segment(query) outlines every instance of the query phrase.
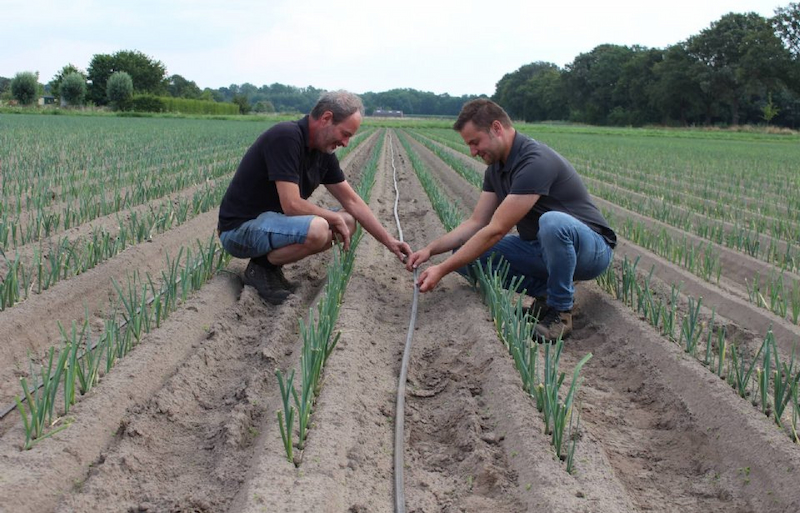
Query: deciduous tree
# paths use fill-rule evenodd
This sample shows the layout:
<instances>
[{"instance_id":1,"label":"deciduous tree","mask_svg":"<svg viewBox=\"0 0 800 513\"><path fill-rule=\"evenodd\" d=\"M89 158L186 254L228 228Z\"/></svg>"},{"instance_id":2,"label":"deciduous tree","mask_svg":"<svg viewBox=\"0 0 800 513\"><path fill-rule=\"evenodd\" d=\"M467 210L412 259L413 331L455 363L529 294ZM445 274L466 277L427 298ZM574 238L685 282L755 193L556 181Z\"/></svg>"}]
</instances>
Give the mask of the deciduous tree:
<instances>
[{"instance_id":1,"label":"deciduous tree","mask_svg":"<svg viewBox=\"0 0 800 513\"><path fill-rule=\"evenodd\" d=\"M61 85L65 76L71 73L76 73L80 74L85 82L86 78L86 74L83 72L76 66L70 63L64 66L53 78L49 83L50 93L57 98L61 98Z\"/></svg>"},{"instance_id":2,"label":"deciduous tree","mask_svg":"<svg viewBox=\"0 0 800 513\"><path fill-rule=\"evenodd\" d=\"M689 38L687 48L689 54L701 63L699 78L704 93L710 98L719 99L730 107L730 122L735 125L739 123L740 106L743 101L749 101L751 95L758 94L765 96L768 89L775 88L777 83L787 74L788 52L782 44L768 21L756 13L739 14L730 12L697 35Z\"/></svg>"},{"instance_id":3,"label":"deciduous tree","mask_svg":"<svg viewBox=\"0 0 800 513\"><path fill-rule=\"evenodd\" d=\"M106 95L110 104L117 110L126 110L134 92L132 77L127 72L121 71L117 71L110 76L107 82L107 88Z\"/></svg>"},{"instance_id":4,"label":"deciduous tree","mask_svg":"<svg viewBox=\"0 0 800 513\"><path fill-rule=\"evenodd\" d=\"M37 100L39 90L38 77L38 73L28 72L18 72L12 80L10 86L12 95L21 105L31 105Z\"/></svg>"},{"instance_id":5,"label":"deciduous tree","mask_svg":"<svg viewBox=\"0 0 800 513\"><path fill-rule=\"evenodd\" d=\"M683 42L668 47L664 52L663 60L653 65L653 72L656 79L649 91L654 105L658 110L664 124L668 124L672 121L679 121L682 126L686 126L695 114L703 113L702 109L705 104L702 91L697 77L699 62L689 55Z\"/></svg>"},{"instance_id":6,"label":"deciduous tree","mask_svg":"<svg viewBox=\"0 0 800 513\"><path fill-rule=\"evenodd\" d=\"M202 93L200 89L194 81L190 81L180 75L176 75L169 76L168 83L168 87L167 89L170 96L174 97L194 99L199 99Z\"/></svg>"},{"instance_id":7,"label":"deciduous tree","mask_svg":"<svg viewBox=\"0 0 800 513\"><path fill-rule=\"evenodd\" d=\"M64 75L60 82L60 96L66 103L66 104L75 106L83 104L86 94L86 79L80 72L72 72Z\"/></svg>"},{"instance_id":8,"label":"deciduous tree","mask_svg":"<svg viewBox=\"0 0 800 513\"><path fill-rule=\"evenodd\" d=\"M780 38L791 53L795 59L800 59L800 3L791 3L784 7L780 7L775 10L775 15L772 21Z\"/></svg>"},{"instance_id":9,"label":"deciduous tree","mask_svg":"<svg viewBox=\"0 0 800 513\"><path fill-rule=\"evenodd\" d=\"M619 84L625 64L633 58L634 52L630 47L606 44L598 46L588 53L580 54L571 64L566 67L566 85L570 100L570 108L575 112L571 115L582 121L594 124L607 124L609 115L615 107L624 107L624 97L620 96Z\"/></svg>"},{"instance_id":10,"label":"deciduous tree","mask_svg":"<svg viewBox=\"0 0 800 513\"><path fill-rule=\"evenodd\" d=\"M132 80L134 92L161 95L165 94L167 89L166 68L164 64L151 58L139 51L120 51L112 55L96 54L93 58L88 69L88 78L90 82L88 94L90 100L99 105L105 105L110 101L106 94L108 80L113 73L123 71L127 73Z\"/></svg>"}]
</instances>

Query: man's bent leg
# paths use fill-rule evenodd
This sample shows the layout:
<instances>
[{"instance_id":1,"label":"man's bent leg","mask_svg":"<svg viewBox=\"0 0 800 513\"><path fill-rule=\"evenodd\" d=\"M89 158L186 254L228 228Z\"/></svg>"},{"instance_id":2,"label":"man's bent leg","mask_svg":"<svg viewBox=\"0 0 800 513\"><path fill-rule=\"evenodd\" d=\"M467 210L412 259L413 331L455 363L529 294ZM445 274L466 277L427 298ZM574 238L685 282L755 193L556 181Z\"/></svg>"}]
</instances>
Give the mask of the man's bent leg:
<instances>
[{"instance_id":1,"label":"man's bent leg","mask_svg":"<svg viewBox=\"0 0 800 513\"><path fill-rule=\"evenodd\" d=\"M311 255L321 252L330 248L332 238L330 229L326 220L320 217L314 216L311 221L305 238L302 242L288 245L275 249L267 254L268 258L271 263L278 266L299 261Z\"/></svg>"},{"instance_id":2,"label":"man's bent leg","mask_svg":"<svg viewBox=\"0 0 800 513\"><path fill-rule=\"evenodd\" d=\"M558 310L567 311L572 308L574 291L573 281L593 279L602 273L609 266L613 253L604 239L585 224L568 214L550 211L540 216L538 237L546 266L548 304Z\"/></svg>"},{"instance_id":3,"label":"man's bent leg","mask_svg":"<svg viewBox=\"0 0 800 513\"><path fill-rule=\"evenodd\" d=\"M612 250L601 236L570 215L559 212L548 212L540 217L538 238L543 252L548 274L547 288L549 309L536 328L536 334L549 343L559 338L568 336L572 330L572 309L574 302L574 280L592 279L600 274L607 268L612 256Z\"/></svg>"},{"instance_id":4,"label":"man's bent leg","mask_svg":"<svg viewBox=\"0 0 800 513\"><path fill-rule=\"evenodd\" d=\"M477 259L485 269L490 259L495 269L503 260L509 264L509 270L504 287L509 289L513 278L523 277L517 288L520 291L525 290L527 296L542 297L547 293L547 271L540 246L537 240L526 241L515 235L507 235ZM462 268L457 271L463 275L468 276L467 268Z\"/></svg>"},{"instance_id":5,"label":"man's bent leg","mask_svg":"<svg viewBox=\"0 0 800 513\"><path fill-rule=\"evenodd\" d=\"M243 277L245 284L253 286L262 298L272 304L281 304L297 286L288 281L283 274L280 265L270 261L271 254L285 247L301 246L307 243L313 243L313 236L309 240L308 233L316 218L312 216L287 216L274 212L267 212L245 223L236 229L224 232L220 236L223 247L234 256L241 258L251 258Z\"/></svg>"},{"instance_id":6,"label":"man's bent leg","mask_svg":"<svg viewBox=\"0 0 800 513\"><path fill-rule=\"evenodd\" d=\"M314 216L311 222L304 242L285 246L270 252L268 255L269 261L275 265L282 265L295 262L314 254L330 249L332 247L334 234L332 232L327 221L320 217ZM343 213L351 236L355 233L356 223L353 217L347 213Z\"/></svg>"}]
</instances>

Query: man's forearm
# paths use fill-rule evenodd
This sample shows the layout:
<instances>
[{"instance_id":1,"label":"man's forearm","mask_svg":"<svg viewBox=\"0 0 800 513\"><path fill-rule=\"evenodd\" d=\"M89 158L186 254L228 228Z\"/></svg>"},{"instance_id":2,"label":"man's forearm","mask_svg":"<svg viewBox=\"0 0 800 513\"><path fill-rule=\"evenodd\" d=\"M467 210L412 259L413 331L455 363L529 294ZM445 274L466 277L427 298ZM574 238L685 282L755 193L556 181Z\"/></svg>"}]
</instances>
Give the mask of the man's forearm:
<instances>
[{"instance_id":1,"label":"man's forearm","mask_svg":"<svg viewBox=\"0 0 800 513\"><path fill-rule=\"evenodd\" d=\"M468 219L462 223L452 231L431 242L426 248L432 255L437 255L461 247L472 237L478 232L481 227L476 223Z\"/></svg>"},{"instance_id":2,"label":"man's forearm","mask_svg":"<svg viewBox=\"0 0 800 513\"><path fill-rule=\"evenodd\" d=\"M503 238L505 234L494 225L490 224L480 229L461 246L455 253L440 264L445 273L450 273L474 261L487 251Z\"/></svg>"},{"instance_id":3,"label":"man's forearm","mask_svg":"<svg viewBox=\"0 0 800 513\"><path fill-rule=\"evenodd\" d=\"M331 223L338 214L331 210L319 206L305 199L298 199L288 207L284 207L284 214L288 216L312 215L320 217Z\"/></svg>"},{"instance_id":4,"label":"man's forearm","mask_svg":"<svg viewBox=\"0 0 800 513\"><path fill-rule=\"evenodd\" d=\"M393 238L389 233L377 219L367 205L361 200L353 203L354 204L344 206L345 210L352 215L359 224L371 235L379 242L384 245L388 245Z\"/></svg>"}]
</instances>

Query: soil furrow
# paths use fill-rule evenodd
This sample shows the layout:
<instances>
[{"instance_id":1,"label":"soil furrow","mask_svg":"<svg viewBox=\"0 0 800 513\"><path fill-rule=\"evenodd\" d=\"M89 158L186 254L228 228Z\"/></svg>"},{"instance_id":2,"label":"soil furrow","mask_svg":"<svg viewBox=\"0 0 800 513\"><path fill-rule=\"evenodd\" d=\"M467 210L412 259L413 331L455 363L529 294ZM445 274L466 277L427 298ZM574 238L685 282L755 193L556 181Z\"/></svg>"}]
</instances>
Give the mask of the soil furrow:
<instances>
[{"instance_id":1,"label":"soil furrow","mask_svg":"<svg viewBox=\"0 0 800 513\"><path fill-rule=\"evenodd\" d=\"M196 253L196 239L206 242L215 229L218 213L214 210L200 215L171 231L155 236L152 242L144 243L129 247L114 258L74 278L60 282L40 294L35 294L17 306L0 313L0 400L3 405L13 401L14 396L21 393L18 381L20 375L26 375L28 370L27 358L30 353L37 360L50 346L59 346L60 338L57 322L68 328L73 321L82 322L88 309L92 328L101 326L111 302L117 295L112 284L112 279L123 285L127 283L126 278L136 268L143 278L147 272L156 279L165 267L167 254L174 259L181 247L188 246ZM0 428L7 429L8 416ZM14 421L20 420L15 416Z\"/></svg>"},{"instance_id":2,"label":"soil furrow","mask_svg":"<svg viewBox=\"0 0 800 513\"><path fill-rule=\"evenodd\" d=\"M770 422L740 399L696 361L685 357L678 347L662 338L648 326L637 328L635 316L601 294L589 292L595 285L579 284L575 315L575 330L566 344L564 366L568 370L588 351L596 355L583 369L585 380L582 390L584 436L578 446L577 478L594 480L599 470L591 466L596 463L611 469L630 504L620 509L667 511L726 511L777 510L798 500L788 484L747 487L757 466L760 479L768 483L784 479L783 474L771 472L770 458L777 458L783 469L794 468L797 451L781 434L770 429ZM733 440L751 435L758 449L742 451ZM437 177L454 175L446 166L427 159ZM647 253L640 248L625 246L632 254ZM730 417L720 422L720 411ZM714 408L712 404L727 404L731 406ZM775 444L785 449L771 451ZM725 430L721 437L714 429ZM770 454L766 459L760 456L761 452ZM613 483L608 483L605 489L613 489ZM675 360L681 363L675 371ZM779 498L776 489L783 490Z\"/></svg>"}]
</instances>

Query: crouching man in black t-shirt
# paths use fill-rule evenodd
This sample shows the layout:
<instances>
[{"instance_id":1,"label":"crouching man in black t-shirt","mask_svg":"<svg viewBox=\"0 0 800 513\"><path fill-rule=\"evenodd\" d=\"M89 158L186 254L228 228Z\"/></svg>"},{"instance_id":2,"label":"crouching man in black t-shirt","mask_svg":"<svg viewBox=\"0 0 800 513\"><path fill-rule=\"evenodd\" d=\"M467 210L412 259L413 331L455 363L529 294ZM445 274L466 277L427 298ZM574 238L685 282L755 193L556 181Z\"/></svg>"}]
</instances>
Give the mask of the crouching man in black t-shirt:
<instances>
[{"instance_id":1,"label":"crouching man in black t-shirt","mask_svg":"<svg viewBox=\"0 0 800 513\"><path fill-rule=\"evenodd\" d=\"M551 342L572 332L573 281L594 279L603 272L611 262L617 237L593 202L580 178L570 163L549 147L517 132L512 126L510 118L500 106L488 100L478 99L465 104L454 126L470 149L473 156L480 156L487 165L481 194L471 217L456 228L410 256L406 264L408 270L414 269L434 255L457 249L451 256L439 264L428 267L417 279L421 292L433 289L443 276L453 271L468 275L468 264L478 260L485 264L494 254L496 262L500 256L510 265L505 287L516 277L523 277L518 289L539 300L534 304L538 319L535 336ZM515 225L519 235L507 235ZM541 304L546 295L546 305Z\"/></svg>"},{"instance_id":2,"label":"crouching man in black t-shirt","mask_svg":"<svg viewBox=\"0 0 800 513\"><path fill-rule=\"evenodd\" d=\"M357 223L402 260L411 254L410 247L390 235L375 217L367 205L347 182L334 153L338 147L347 145L360 126L364 110L360 97L345 91L323 93L309 115L297 121L278 123L262 134L246 152L227 190L220 207L218 229L220 240L226 251L238 258L250 258L243 281L254 287L262 298L272 304L281 304L295 288L284 276L280 266L331 248L334 237L342 241L347 250ZM330 211L306 200L321 183L341 205L343 211Z\"/></svg>"}]
</instances>

